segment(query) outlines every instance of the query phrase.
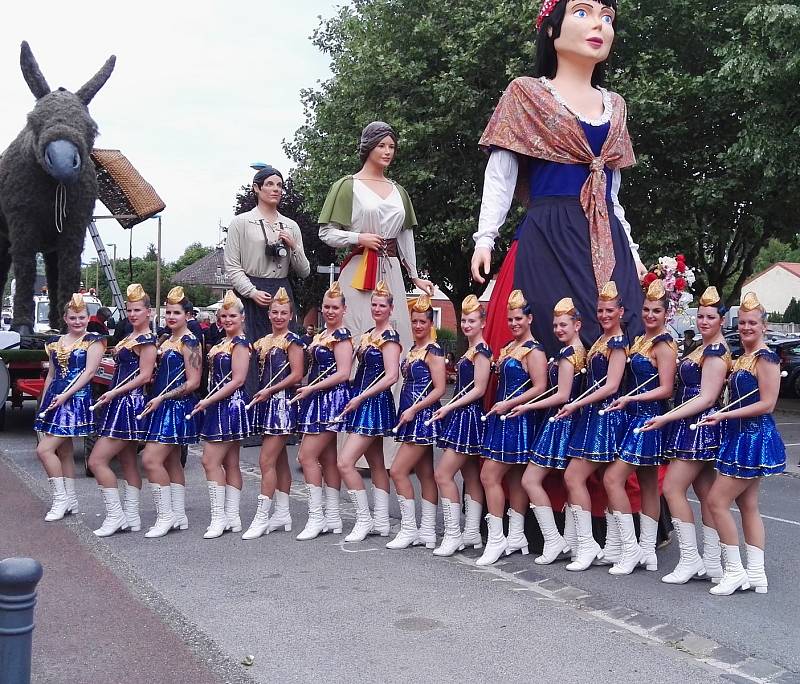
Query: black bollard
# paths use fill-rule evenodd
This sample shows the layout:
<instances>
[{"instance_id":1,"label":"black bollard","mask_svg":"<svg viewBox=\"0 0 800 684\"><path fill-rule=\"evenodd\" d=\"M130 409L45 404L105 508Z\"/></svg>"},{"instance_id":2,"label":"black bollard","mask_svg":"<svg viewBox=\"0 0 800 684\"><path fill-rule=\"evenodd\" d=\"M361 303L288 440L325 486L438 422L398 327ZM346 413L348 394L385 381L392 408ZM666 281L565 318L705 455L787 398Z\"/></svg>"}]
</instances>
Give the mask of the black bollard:
<instances>
[{"instance_id":1,"label":"black bollard","mask_svg":"<svg viewBox=\"0 0 800 684\"><path fill-rule=\"evenodd\" d=\"M34 626L33 616L36 599L36 587L43 574L43 567L38 561L28 558L8 558L0 562L0 683L5 684L29 684L31 675L32 634Z\"/></svg>"}]
</instances>

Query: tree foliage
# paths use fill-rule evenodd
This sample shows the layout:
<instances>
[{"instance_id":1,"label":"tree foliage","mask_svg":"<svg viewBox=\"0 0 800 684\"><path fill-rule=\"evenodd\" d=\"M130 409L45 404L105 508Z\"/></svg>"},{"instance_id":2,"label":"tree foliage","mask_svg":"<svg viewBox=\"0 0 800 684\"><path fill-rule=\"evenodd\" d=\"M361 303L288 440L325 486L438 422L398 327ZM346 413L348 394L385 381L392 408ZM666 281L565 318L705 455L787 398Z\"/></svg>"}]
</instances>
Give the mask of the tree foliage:
<instances>
[{"instance_id":1,"label":"tree foliage","mask_svg":"<svg viewBox=\"0 0 800 684\"><path fill-rule=\"evenodd\" d=\"M796 298L792 297L788 306L783 314L782 322L789 323L800 323L800 304Z\"/></svg>"},{"instance_id":2,"label":"tree foliage","mask_svg":"<svg viewBox=\"0 0 800 684\"><path fill-rule=\"evenodd\" d=\"M772 237L787 241L796 230L795 210L800 160L796 90L800 79L799 10L795 5L760 5L734 0L721 7L696 0L634 0L621 4L617 42L608 73L609 86L626 97L638 166L625 175L622 199L647 262L664 253L684 252L705 281L735 295L753 269L757 255ZM400 133L398 156L390 174L408 189L420 220L416 241L419 265L457 304L475 287L467 277L486 161L476 144L499 96L511 78L531 72L533 60L532 28L537 6L528 0L437 2L430 0L354 0L320 25L312 41L332 59L332 79L302 93L307 120L285 147L298 166L293 175L311 216L318 213L331 182L358 169L356 146L361 127L375 118L390 122ZM515 220L511 217L495 252L495 268L504 251Z\"/></svg>"}]
</instances>

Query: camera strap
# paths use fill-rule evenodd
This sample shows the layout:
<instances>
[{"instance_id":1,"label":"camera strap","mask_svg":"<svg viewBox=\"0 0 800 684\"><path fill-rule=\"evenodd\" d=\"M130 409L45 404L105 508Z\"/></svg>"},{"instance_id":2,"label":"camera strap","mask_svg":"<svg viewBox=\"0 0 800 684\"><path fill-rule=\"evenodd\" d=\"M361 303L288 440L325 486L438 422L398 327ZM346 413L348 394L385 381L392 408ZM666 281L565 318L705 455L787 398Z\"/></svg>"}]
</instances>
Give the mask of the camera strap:
<instances>
[{"instance_id":1,"label":"camera strap","mask_svg":"<svg viewBox=\"0 0 800 684\"><path fill-rule=\"evenodd\" d=\"M260 225L265 242L265 245L269 244L267 238L266 232L264 224L264 219L259 219L259 225ZM280 230L286 230L283 224L280 220L278 223Z\"/></svg>"}]
</instances>

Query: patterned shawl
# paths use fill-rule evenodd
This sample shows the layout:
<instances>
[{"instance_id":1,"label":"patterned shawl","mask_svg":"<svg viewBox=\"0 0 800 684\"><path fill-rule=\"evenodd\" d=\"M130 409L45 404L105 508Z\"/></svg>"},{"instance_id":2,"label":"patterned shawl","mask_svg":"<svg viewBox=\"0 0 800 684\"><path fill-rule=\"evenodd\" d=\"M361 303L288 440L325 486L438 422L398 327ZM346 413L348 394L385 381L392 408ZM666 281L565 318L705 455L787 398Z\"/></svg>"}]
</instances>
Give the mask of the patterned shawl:
<instances>
[{"instance_id":1,"label":"patterned shawl","mask_svg":"<svg viewBox=\"0 0 800 684\"><path fill-rule=\"evenodd\" d=\"M606 196L606 181L605 168L618 169L634 165L635 159L626 125L626 105L621 96L611 93L613 112L608 135L599 156L595 157L578 120L566 107L562 106L540 80L532 77L514 79L503 94L478 144L485 148L500 147L528 157L567 164L587 164L591 172L580 191L580 203L588 220L594 272L598 290L611 279L615 261Z\"/></svg>"}]
</instances>

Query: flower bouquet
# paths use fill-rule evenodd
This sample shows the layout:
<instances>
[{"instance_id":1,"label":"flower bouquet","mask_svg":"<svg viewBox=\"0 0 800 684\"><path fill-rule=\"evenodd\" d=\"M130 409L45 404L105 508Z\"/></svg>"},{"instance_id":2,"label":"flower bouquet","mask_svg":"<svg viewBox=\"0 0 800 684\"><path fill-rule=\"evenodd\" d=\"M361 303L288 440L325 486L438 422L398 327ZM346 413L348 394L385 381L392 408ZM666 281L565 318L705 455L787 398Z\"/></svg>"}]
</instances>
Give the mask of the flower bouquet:
<instances>
[{"instance_id":1,"label":"flower bouquet","mask_svg":"<svg viewBox=\"0 0 800 684\"><path fill-rule=\"evenodd\" d=\"M671 321L677 314L683 314L686 306L693 300L692 289L696 279L693 269L687 267L684 255L679 254L674 257L668 256L662 256L654 266L650 268L642 281L642 286L646 290L652 282L658 279L662 280L667 293L668 301L667 321Z\"/></svg>"}]
</instances>

